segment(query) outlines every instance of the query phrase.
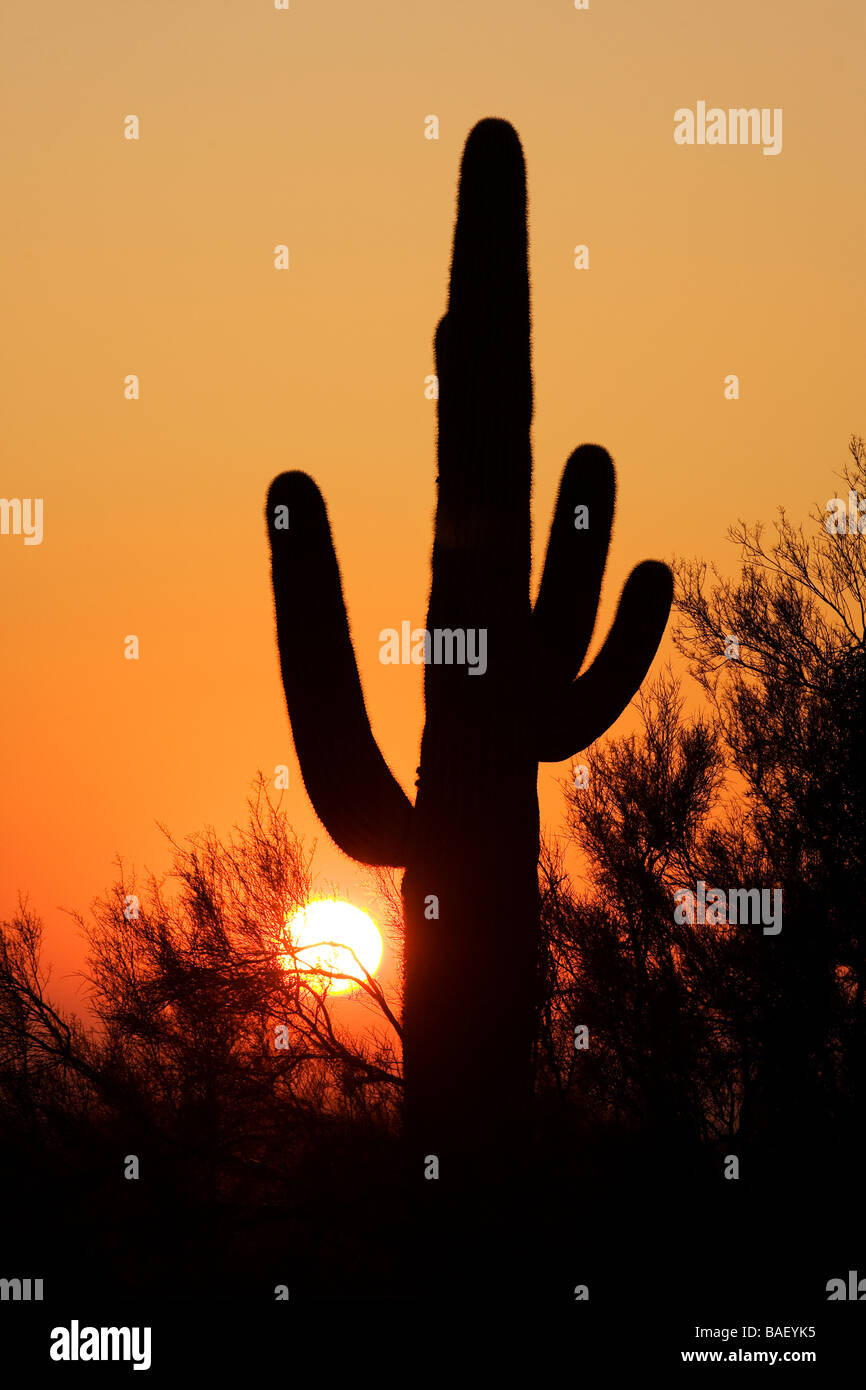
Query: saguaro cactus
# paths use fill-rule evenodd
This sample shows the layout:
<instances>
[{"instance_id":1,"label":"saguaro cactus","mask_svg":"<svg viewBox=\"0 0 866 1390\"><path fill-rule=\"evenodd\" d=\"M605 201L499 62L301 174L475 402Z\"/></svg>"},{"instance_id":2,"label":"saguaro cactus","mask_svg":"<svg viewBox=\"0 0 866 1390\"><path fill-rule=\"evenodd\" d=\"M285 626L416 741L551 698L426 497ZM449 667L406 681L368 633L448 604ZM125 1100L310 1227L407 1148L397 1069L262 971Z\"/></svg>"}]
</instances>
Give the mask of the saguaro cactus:
<instances>
[{"instance_id":1,"label":"saguaro cactus","mask_svg":"<svg viewBox=\"0 0 866 1390\"><path fill-rule=\"evenodd\" d=\"M668 567L650 560L637 566L626 582L611 631L591 666L578 676L593 632L613 516L615 485L613 464L603 448L582 444L564 470L537 601L530 605L531 377L525 169L520 141L509 123L488 118L470 132L463 155L447 310L436 331L439 476L427 629L487 633L487 671L471 673L468 665L428 663L425 673L426 715L414 807L389 771L371 731L358 675L324 501L312 480L300 471L281 474L270 487L267 510L282 678L299 762L312 804L336 843L349 855L369 864L404 866L405 943L404 1064L409 1161L422 1181L426 1159L437 1156L440 1185L479 1191L510 1171L527 1129L538 922L538 762L567 759L604 733L634 695L653 659L669 613L672 585Z\"/></svg>"}]
</instances>

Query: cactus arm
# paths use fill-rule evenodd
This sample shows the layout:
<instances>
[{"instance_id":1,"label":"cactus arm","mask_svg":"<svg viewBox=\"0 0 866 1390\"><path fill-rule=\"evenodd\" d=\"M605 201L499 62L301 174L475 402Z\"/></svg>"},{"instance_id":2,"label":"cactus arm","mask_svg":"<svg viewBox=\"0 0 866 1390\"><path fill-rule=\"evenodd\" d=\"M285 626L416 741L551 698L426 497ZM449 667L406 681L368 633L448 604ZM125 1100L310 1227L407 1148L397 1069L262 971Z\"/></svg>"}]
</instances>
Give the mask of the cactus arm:
<instances>
[{"instance_id":1,"label":"cactus arm","mask_svg":"<svg viewBox=\"0 0 866 1390\"><path fill-rule=\"evenodd\" d=\"M660 643L669 614L673 590L672 575L667 566L657 561L644 561L633 570L626 581L612 627L601 649L587 670L573 682L546 698L545 707L539 710L537 720L537 747L539 761L559 761L572 756L602 735L617 719L639 688L648 671Z\"/></svg>"},{"instance_id":2,"label":"cactus arm","mask_svg":"<svg viewBox=\"0 0 866 1390\"><path fill-rule=\"evenodd\" d=\"M573 451L564 471L552 524L543 574L533 614L533 649L535 670L536 748L539 761L558 761L570 757L599 737L617 719L640 686L652 662L668 618L672 596L672 577L666 565L647 560L633 571L624 588L613 626L600 652L585 673L574 679L584 660L594 628L614 514L615 474L611 457L599 446L588 444ZM575 527L575 507L587 506L586 527Z\"/></svg>"},{"instance_id":3,"label":"cactus arm","mask_svg":"<svg viewBox=\"0 0 866 1390\"><path fill-rule=\"evenodd\" d=\"M390 771L378 747L367 714L345 608L340 573L324 501L315 483L301 471L279 474L269 489L266 513L271 550L273 587L282 678L295 746L305 786L315 811L336 843L348 856L368 864L405 866L412 805ZM276 528L277 506L288 507L289 529Z\"/></svg>"},{"instance_id":4,"label":"cactus arm","mask_svg":"<svg viewBox=\"0 0 866 1390\"><path fill-rule=\"evenodd\" d=\"M594 628L613 519L615 496L615 473L610 455L600 446L584 444L574 451L566 464L554 513L542 577L532 617L534 651L540 712L544 720L545 694L559 692L573 681L584 661ZM578 505L587 507L587 527L578 529L575 524L575 510Z\"/></svg>"}]
</instances>

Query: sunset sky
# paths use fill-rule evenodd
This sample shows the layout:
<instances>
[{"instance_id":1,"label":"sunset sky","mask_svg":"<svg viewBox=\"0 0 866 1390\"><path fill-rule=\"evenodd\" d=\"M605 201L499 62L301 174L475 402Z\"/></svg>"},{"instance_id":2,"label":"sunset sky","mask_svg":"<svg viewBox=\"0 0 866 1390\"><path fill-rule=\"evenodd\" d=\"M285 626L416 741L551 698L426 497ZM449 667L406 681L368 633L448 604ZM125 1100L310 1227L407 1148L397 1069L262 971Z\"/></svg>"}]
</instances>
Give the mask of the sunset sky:
<instances>
[{"instance_id":1,"label":"sunset sky","mask_svg":"<svg viewBox=\"0 0 866 1390\"><path fill-rule=\"evenodd\" d=\"M57 998L72 1003L84 951L62 907L82 910L112 882L115 854L139 870L169 867L159 820L179 838L210 823L223 835L239 819L255 772L289 764L288 816L298 831L319 839L318 870L361 907L371 903L365 871L337 852L311 810L294 760L275 647L264 497L274 474L295 467L313 475L328 503L367 705L381 746L402 786L412 793L423 716L421 667L379 664L379 630L425 622L435 491L435 405L424 397L435 325L444 309L460 154L471 125L492 114L513 122L528 164L535 385L534 561L538 572L560 473L572 448L589 439L610 449L619 473L617 521L593 652L606 631L625 575L640 559L698 555L731 567L726 527L738 517L771 521L780 502L796 520L834 494L850 432L865 433L863 332L866 196L862 152L866 12L860 0L735 0L725 5L596 0L582 13L568 0L440 0L436 5L297 0L283 13L270 0L20 3L6 8L0 27L4 145L2 497L45 499L43 544L0 535L3 694L0 916L11 915L20 889L44 918ZM674 144L674 111L697 105L783 109L783 151ZM541 769L542 820L559 825L564 764ZM290 270L274 270L274 246L289 245ZM573 269L573 248L589 245L590 270ZM124 400L124 378L139 375L141 399ZM724 400L727 374L740 376L740 400ZM124 660L126 635L139 636L140 660ZM139 116L140 140L124 139L126 115ZM425 116L439 116L439 140L424 139Z\"/></svg>"}]
</instances>

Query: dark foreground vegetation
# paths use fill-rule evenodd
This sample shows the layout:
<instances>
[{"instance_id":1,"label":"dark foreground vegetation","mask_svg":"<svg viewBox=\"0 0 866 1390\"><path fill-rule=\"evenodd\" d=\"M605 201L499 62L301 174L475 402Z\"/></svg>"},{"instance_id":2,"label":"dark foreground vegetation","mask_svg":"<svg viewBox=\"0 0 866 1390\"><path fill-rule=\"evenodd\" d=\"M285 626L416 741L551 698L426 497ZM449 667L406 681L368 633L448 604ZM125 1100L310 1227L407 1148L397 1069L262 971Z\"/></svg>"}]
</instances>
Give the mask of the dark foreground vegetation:
<instances>
[{"instance_id":1,"label":"dark foreground vegetation","mask_svg":"<svg viewBox=\"0 0 866 1390\"><path fill-rule=\"evenodd\" d=\"M371 1012L367 1031L342 1029L327 990L279 964L284 914L311 893L310 862L261 782L250 801L249 824L227 845L208 832L174 846L174 874L141 885L125 874L79 923L89 942L88 1025L52 1006L38 920L25 904L0 933L0 1098L3 1277L32 1276L97 1299L272 1301L283 1284L293 1299L448 1301L455 1290L495 1304L515 1298L575 1308L575 1287L587 1284L593 1311L684 1307L783 1309L789 1323L826 1304L826 1281L866 1264L862 1210L863 1118L866 1095L866 935L863 910L866 680L864 536L830 533L820 510L807 531L781 519L771 543L760 528L735 528L741 569L730 582L685 562L677 567L678 644L698 687L665 671L640 695L638 731L593 745L565 784L565 832L546 842L540 866L543 932L536 982L535 1108L531 1171L501 1214L509 1259L473 1286L473 1247L487 1238L465 1210L461 1246L427 1278L401 1153L400 1003L362 977ZM781 889L781 916L771 926L677 914L675 893ZM865 492L863 442L855 439L840 493ZM394 879L379 875L383 920L400 933L400 897Z\"/></svg>"}]
</instances>

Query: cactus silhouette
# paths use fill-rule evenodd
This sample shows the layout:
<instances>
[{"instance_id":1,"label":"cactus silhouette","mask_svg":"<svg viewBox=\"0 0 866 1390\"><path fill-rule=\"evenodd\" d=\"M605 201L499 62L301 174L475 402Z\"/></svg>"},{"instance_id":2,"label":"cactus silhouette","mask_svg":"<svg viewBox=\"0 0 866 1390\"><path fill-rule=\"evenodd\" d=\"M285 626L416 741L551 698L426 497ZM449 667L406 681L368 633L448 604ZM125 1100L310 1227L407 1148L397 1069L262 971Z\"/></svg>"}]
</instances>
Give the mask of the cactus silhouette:
<instances>
[{"instance_id":1,"label":"cactus silhouette","mask_svg":"<svg viewBox=\"0 0 866 1390\"><path fill-rule=\"evenodd\" d=\"M365 708L324 501L312 479L300 472L283 473L270 486L267 508L280 661L290 721L304 782L314 808L337 845L365 864L405 867L404 1079L409 1165L426 1190L501 1191L512 1181L528 1132L539 908L537 868L539 849L538 762L566 760L600 736L623 711L648 671L668 618L673 585L668 567L650 560L637 565L625 584L611 630L590 667L579 674L594 627L614 512L615 472L606 450L588 443L576 449L564 469L537 600L530 603L531 375L525 167L519 137L509 122L486 118L469 133L462 160L448 304L434 338L438 379L438 492L427 630L487 631L487 671L430 661L425 668L425 719L414 807L393 777L376 743ZM425 1162L436 1155L440 1181L424 1181ZM588 526L576 526L576 507L587 507ZM280 506L288 508L288 529L276 525Z\"/></svg>"}]
</instances>

